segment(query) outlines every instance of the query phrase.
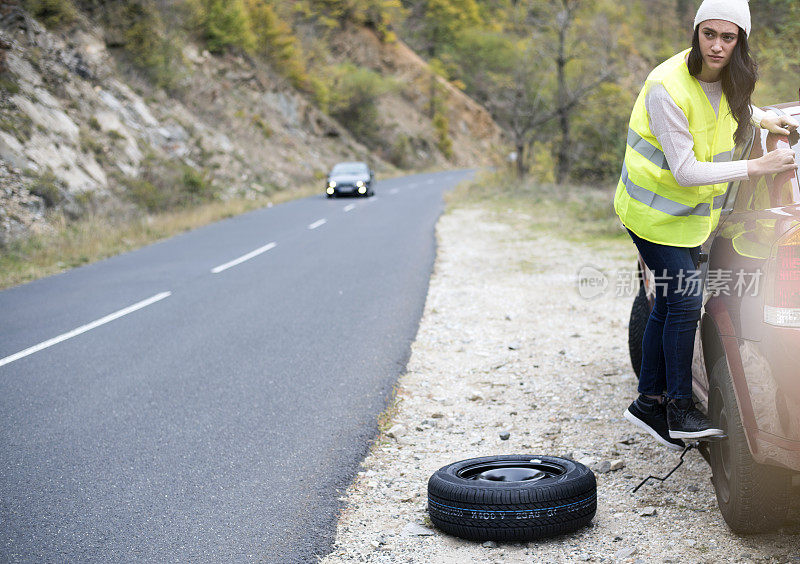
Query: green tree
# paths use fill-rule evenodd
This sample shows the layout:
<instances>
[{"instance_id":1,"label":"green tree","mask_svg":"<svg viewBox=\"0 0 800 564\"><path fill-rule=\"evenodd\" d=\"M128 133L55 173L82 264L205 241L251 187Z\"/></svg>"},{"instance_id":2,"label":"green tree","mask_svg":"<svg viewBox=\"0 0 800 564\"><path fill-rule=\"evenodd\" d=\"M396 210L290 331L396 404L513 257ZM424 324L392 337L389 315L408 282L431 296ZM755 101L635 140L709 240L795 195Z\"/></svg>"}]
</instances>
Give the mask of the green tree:
<instances>
[{"instance_id":1,"label":"green tree","mask_svg":"<svg viewBox=\"0 0 800 564\"><path fill-rule=\"evenodd\" d=\"M399 24L403 16L403 10L400 0L310 0L310 4L306 11L308 15L316 14L328 27L341 27L348 22L369 27L377 31L382 40L393 41L396 37L393 30L394 26Z\"/></svg>"},{"instance_id":2,"label":"green tree","mask_svg":"<svg viewBox=\"0 0 800 564\"><path fill-rule=\"evenodd\" d=\"M430 58L436 57L445 47L453 45L460 34L473 27L478 27L484 24L481 14L480 6L476 0L412 0L405 3L411 14L410 21L411 25L406 27L412 36L412 42Z\"/></svg>"},{"instance_id":3,"label":"green tree","mask_svg":"<svg viewBox=\"0 0 800 564\"><path fill-rule=\"evenodd\" d=\"M267 58L276 68L279 72L290 80L294 86L308 92L312 92L312 86L304 58L301 45L288 24L279 18L273 7L264 0L244 0L250 23L250 27L255 38L255 47L254 52Z\"/></svg>"},{"instance_id":4,"label":"green tree","mask_svg":"<svg viewBox=\"0 0 800 564\"><path fill-rule=\"evenodd\" d=\"M207 45L209 51L213 53L220 53L229 47L238 48L248 52L253 52L256 46L256 37L252 29L251 21L243 0L187 0L193 9L201 34Z\"/></svg>"}]
</instances>

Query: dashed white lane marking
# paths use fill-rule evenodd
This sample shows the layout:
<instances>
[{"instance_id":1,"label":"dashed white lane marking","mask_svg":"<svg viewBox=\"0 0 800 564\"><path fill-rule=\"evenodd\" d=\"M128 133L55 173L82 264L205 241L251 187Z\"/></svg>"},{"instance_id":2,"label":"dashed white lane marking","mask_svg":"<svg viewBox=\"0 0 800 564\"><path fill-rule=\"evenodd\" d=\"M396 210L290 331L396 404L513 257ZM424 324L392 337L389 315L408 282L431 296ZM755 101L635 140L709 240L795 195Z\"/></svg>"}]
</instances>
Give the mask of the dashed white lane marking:
<instances>
[{"instance_id":1,"label":"dashed white lane marking","mask_svg":"<svg viewBox=\"0 0 800 564\"><path fill-rule=\"evenodd\" d=\"M171 296L171 292L167 291L158 294L125 308L63 334L28 348L24 350L4 358L0 360L0 366L7 364L37 352L74 337L115 320Z\"/></svg>"},{"instance_id":2,"label":"dashed white lane marking","mask_svg":"<svg viewBox=\"0 0 800 564\"><path fill-rule=\"evenodd\" d=\"M309 225L308 224L308 229L311 230L315 229L323 225L327 222L327 220L323 218L314 222Z\"/></svg>"},{"instance_id":3,"label":"dashed white lane marking","mask_svg":"<svg viewBox=\"0 0 800 564\"><path fill-rule=\"evenodd\" d=\"M356 205L354 204L350 204L346 206L343 209L344 212L348 212L354 209L355 209Z\"/></svg>"},{"instance_id":4,"label":"dashed white lane marking","mask_svg":"<svg viewBox=\"0 0 800 564\"><path fill-rule=\"evenodd\" d=\"M430 180L427 180L426 184L434 184L435 181L432 179L428 179Z\"/></svg>"},{"instance_id":5,"label":"dashed white lane marking","mask_svg":"<svg viewBox=\"0 0 800 564\"><path fill-rule=\"evenodd\" d=\"M396 189L391 189L389 193L392 194L397 194L399 190L395 188Z\"/></svg>"},{"instance_id":6,"label":"dashed white lane marking","mask_svg":"<svg viewBox=\"0 0 800 564\"><path fill-rule=\"evenodd\" d=\"M275 247L278 243L272 242L266 245L265 245L231 261L218 266L211 269L211 272L215 274L219 273L230 268L255 257Z\"/></svg>"}]
</instances>

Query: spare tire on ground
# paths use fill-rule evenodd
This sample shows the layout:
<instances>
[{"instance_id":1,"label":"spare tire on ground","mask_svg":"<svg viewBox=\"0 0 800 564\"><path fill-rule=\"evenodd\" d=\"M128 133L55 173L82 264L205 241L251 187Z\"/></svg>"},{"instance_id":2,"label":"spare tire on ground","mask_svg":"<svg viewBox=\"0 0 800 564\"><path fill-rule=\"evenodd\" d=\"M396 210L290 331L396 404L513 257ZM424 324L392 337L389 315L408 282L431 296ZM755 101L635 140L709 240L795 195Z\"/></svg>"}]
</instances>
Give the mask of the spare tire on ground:
<instances>
[{"instance_id":1,"label":"spare tire on ground","mask_svg":"<svg viewBox=\"0 0 800 564\"><path fill-rule=\"evenodd\" d=\"M469 459L447 465L432 475L428 483L428 510L432 523L442 531L463 538L473 540L517 541L537 539L572 532L589 524L595 515L597 503L595 477L592 471L580 463L560 457L522 455L503 455Z\"/></svg>"}]
</instances>

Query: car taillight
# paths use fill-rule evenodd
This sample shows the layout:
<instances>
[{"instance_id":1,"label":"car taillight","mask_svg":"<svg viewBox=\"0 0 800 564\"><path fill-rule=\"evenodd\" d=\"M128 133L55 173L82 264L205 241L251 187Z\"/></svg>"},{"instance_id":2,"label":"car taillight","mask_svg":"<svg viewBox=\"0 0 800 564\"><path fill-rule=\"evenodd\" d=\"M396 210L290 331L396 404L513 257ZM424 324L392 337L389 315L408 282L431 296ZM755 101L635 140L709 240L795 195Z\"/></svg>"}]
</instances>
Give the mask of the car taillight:
<instances>
[{"instance_id":1,"label":"car taillight","mask_svg":"<svg viewBox=\"0 0 800 564\"><path fill-rule=\"evenodd\" d=\"M764 306L764 321L769 324L786 327L800 327L800 229L794 229L779 239L771 258L766 283L766 292Z\"/></svg>"}]
</instances>

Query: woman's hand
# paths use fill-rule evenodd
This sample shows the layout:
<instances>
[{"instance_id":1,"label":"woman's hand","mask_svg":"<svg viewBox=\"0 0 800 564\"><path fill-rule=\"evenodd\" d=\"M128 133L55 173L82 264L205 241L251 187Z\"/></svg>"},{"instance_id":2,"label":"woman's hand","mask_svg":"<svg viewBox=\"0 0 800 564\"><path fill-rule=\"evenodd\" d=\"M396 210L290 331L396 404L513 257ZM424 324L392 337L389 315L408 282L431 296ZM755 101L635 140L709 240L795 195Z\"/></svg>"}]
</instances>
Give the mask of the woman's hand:
<instances>
[{"instance_id":1,"label":"woman's hand","mask_svg":"<svg viewBox=\"0 0 800 564\"><path fill-rule=\"evenodd\" d=\"M789 149L775 149L756 159L748 160L748 173L751 178L771 174L778 174L799 169L795 159L795 154L793 150Z\"/></svg>"},{"instance_id":2,"label":"woman's hand","mask_svg":"<svg viewBox=\"0 0 800 564\"><path fill-rule=\"evenodd\" d=\"M762 120L760 125L762 129L766 129L772 133L786 136L790 135L791 131L797 130L800 125L795 119L784 115L778 116L768 113Z\"/></svg>"}]
</instances>

